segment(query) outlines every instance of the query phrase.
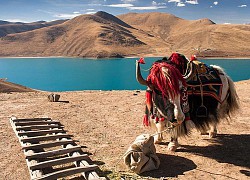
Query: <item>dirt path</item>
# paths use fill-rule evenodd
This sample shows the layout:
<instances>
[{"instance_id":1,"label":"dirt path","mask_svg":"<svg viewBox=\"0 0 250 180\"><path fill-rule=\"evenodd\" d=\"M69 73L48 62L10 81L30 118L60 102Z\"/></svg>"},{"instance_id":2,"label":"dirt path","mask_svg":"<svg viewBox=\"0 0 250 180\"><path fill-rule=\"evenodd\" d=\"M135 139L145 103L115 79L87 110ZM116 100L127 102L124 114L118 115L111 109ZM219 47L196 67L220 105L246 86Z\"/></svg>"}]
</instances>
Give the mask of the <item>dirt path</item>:
<instances>
[{"instance_id":1,"label":"dirt path","mask_svg":"<svg viewBox=\"0 0 250 180\"><path fill-rule=\"evenodd\" d=\"M236 116L232 117L232 121L220 124L218 137L214 139L210 139L195 132L188 138L180 140L181 148L174 153L167 151L167 145L169 138L166 133L163 145L156 145L158 155L161 161L160 169L145 173L139 176L128 170L120 158L126 151L129 145L134 141L135 137L143 133L153 133L153 131L143 127L142 123L142 119L144 112L144 98L145 92L127 91L98 91L64 92L60 93L62 102L48 102L47 99L48 92L0 93L0 179L5 179L10 180L15 179L24 180L29 179L29 175L22 150L17 138L14 133L9 122L10 115L14 115L20 118L47 117L59 120L74 140L78 140L78 144L83 146L82 150L89 153L92 160L102 169L101 176L106 176L111 179L153 179L191 179L239 179L241 180L250 178L250 122L250 114L249 110L250 106L250 80L236 83L237 90L241 101L241 110ZM71 177L71 179L82 179L75 177Z\"/></svg>"}]
</instances>

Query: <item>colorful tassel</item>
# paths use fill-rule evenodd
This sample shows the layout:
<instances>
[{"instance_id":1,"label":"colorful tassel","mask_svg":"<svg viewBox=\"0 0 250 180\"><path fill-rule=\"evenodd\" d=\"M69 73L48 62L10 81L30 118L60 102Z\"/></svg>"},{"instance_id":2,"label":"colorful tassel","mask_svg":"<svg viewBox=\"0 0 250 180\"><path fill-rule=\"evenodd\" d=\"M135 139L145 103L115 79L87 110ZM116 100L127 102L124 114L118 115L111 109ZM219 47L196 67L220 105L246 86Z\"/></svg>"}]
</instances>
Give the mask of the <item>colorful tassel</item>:
<instances>
[{"instance_id":1,"label":"colorful tassel","mask_svg":"<svg viewBox=\"0 0 250 180\"><path fill-rule=\"evenodd\" d=\"M184 70L185 66L185 63L187 63L187 61L185 57L185 56L182 55L178 53L172 53L172 54L169 58L170 61L177 65L177 67L181 73L182 74L186 73L185 72L185 68Z\"/></svg>"},{"instance_id":2,"label":"colorful tassel","mask_svg":"<svg viewBox=\"0 0 250 180\"><path fill-rule=\"evenodd\" d=\"M159 117L158 118L157 116L155 120L157 124L159 121Z\"/></svg>"},{"instance_id":3,"label":"colorful tassel","mask_svg":"<svg viewBox=\"0 0 250 180\"><path fill-rule=\"evenodd\" d=\"M149 126L149 122L148 115L145 114L144 116L143 123L144 126Z\"/></svg>"},{"instance_id":4,"label":"colorful tassel","mask_svg":"<svg viewBox=\"0 0 250 180\"><path fill-rule=\"evenodd\" d=\"M187 121L191 120L190 113L188 112L186 113L185 114L185 121Z\"/></svg>"},{"instance_id":5,"label":"colorful tassel","mask_svg":"<svg viewBox=\"0 0 250 180\"><path fill-rule=\"evenodd\" d=\"M181 81L184 86L186 85L186 82L183 77L179 70L172 65L169 64L165 62L159 63L157 63L157 62L153 64L148 77L147 80L149 82L158 90L162 92L163 97L169 97L169 93L171 97L173 100L175 96L180 93L179 86L179 81L175 80L177 79ZM166 79L165 74L162 70L163 66L164 67L168 69L169 77L171 77L172 78L167 78Z\"/></svg>"},{"instance_id":6,"label":"colorful tassel","mask_svg":"<svg viewBox=\"0 0 250 180\"><path fill-rule=\"evenodd\" d=\"M146 94L146 105L148 109L149 112L151 112L152 106L152 91L148 91L147 89Z\"/></svg>"},{"instance_id":7,"label":"colorful tassel","mask_svg":"<svg viewBox=\"0 0 250 180\"><path fill-rule=\"evenodd\" d=\"M190 61L194 61L198 59L197 58L196 55L192 55Z\"/></svg>"},{"instance_id":8,"label":"colorful tassel","mask_svg":"<svg viewBox=\"0 0 250 180\"><path fill-rule=\"evenodd\" d=\"M164 121L165 119L166 118L162 117L161 116L160 121Z\"/></svg>"},{"instance_id":9,"label":"colorful tassel","mask_svg":"<svg viewBox=\"0 0 250 180\"><path fill-rule=\"evenodd\" d=\"M145 64L144 58L142 57L137 61L141 64Z\"/></svg>"}]
</instances>

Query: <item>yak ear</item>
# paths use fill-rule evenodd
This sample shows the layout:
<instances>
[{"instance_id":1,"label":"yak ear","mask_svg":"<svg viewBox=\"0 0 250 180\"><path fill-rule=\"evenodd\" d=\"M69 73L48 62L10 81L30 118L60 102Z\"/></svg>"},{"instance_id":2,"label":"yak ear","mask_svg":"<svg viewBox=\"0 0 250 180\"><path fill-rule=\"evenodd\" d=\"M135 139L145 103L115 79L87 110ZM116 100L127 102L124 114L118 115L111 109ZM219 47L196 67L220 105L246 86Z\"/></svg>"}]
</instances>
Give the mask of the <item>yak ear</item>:
<instances>
[{"instance_id":1,"label":"yak ear","mask_svg":"<svg viewBox=\"0 0 250 180\"><path fill-rule=\"evenodd\" d=\"M148 84L146 80L144 79L143 78L141 74L140 68L139 61L136 61L136 78L139 83L143 85L148 86Z\"/></svg>"}]
</instances>

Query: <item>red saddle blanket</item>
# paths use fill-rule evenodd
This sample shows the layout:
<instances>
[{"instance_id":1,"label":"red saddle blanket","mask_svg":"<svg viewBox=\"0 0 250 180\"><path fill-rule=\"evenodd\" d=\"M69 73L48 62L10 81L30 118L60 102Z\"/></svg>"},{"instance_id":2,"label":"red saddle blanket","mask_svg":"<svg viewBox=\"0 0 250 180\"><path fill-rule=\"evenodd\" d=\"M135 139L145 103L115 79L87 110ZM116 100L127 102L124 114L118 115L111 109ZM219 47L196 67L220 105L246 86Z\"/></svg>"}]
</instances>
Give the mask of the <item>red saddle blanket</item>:
<instances>
[{"instance_id":1,"label":"red saddle blanket","mask_svg":"<svg viewBox=\"0 0 250 180\"><path fill-rule=\"evenodd\" d=\"M192 78L187 81L187 83L188 89L187 89L189 97L191 95L201 95L201 89L202 87L204 97L205 96L209 96L214 98L220 102L221 103L222 86L222 82L219 76L219 72L215 69L214 68L203 63L198 61L194 61L192 62L194 67L193 71L194 71L191 76Z\"/></svg>"}]
</instances>

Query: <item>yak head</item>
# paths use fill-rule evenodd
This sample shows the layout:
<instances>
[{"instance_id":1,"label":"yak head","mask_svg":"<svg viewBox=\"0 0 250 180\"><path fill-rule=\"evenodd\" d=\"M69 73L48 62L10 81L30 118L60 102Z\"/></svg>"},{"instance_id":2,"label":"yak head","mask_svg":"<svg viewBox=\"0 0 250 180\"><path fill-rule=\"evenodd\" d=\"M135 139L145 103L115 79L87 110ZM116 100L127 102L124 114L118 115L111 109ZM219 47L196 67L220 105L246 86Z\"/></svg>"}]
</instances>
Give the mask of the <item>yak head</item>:
<instances>
[{"instance_id":1,"label":"yak head","mask_svg":"<svg viewBox=\"0 0 250 180\"><path fill-rule=\"evenodd\" d=\"M136 78L139 83L143 85L147 86L146 97L146 115L152 118L157 120L155 121L162 120L167 120L171 122L174 122L179 124L182 123L185 118L183 111L182 105L183 89L186 89L186 82L182 74L178 68L174 64L167 61L160 60L155 62L150 69L149 75L148 75L147 79L144 79L141 74L140 68L140 64L137 60L136 67Z\"/></svg>"}]
</instances>

